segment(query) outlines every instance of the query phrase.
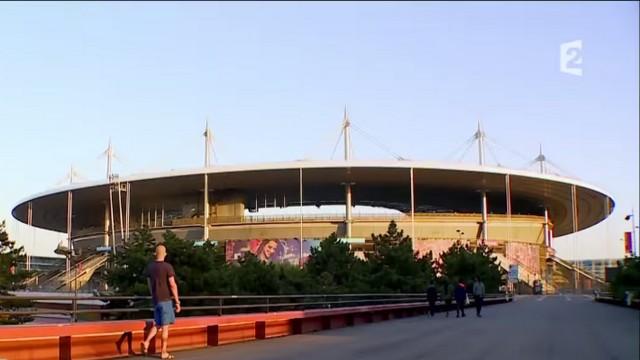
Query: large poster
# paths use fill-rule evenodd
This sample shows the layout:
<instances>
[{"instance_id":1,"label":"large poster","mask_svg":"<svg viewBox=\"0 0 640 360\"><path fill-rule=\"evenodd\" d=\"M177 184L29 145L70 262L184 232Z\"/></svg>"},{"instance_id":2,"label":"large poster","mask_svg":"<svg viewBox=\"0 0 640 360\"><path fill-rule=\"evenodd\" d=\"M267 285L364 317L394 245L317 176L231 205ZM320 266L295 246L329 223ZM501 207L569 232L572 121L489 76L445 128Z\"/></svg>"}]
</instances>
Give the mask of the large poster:
<instances>
[{"instance_id":1,"label":"large poster","mask_svg":"<svg viewBox=\"0 0 640 360\"><path fill-rule=\"evenodd\" d=\"M625 254L632 254L633 252L633 248L632 233L630 232L626 232L625 231L624 236L625 242L624 240L625 248Z\"/></svg>"},{"instance_id":2,"label":"large poster","mask_svg":"<svg viewBox=\"0 0 640 360\"><path fill-rule=\"evenodd\" d=\"M249 252L257 256L259 260L267 262L282 263L289 263L293 265L300 265L300 240L295 238L293 239L263 239L241 240L230 240L226 242L225 248L227 261L237 261L242 257L244 253ZM310 253L311 247L317 247L321 240L313 239L304 239L302 243L302 263L305 263Z\"/></svg>"}]
</instances>

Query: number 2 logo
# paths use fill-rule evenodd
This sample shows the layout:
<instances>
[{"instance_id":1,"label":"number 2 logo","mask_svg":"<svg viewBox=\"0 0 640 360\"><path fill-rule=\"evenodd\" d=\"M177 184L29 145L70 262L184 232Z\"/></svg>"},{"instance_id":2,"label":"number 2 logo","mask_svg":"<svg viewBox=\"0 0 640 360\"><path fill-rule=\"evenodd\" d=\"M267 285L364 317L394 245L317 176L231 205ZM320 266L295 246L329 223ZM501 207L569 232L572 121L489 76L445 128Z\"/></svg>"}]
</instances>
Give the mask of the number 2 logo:
<instances>
[{"instance_id":1,"label":"number 2 logo","mask_svg":"<svg viewBox=\"0 0 640 360\"><path fill-rule=\"evenodd\" d=\"M569 74L579 76L583 76L582 61L582 39L573 41L561 44L560 49L560 71Z\"/></svg>"}]
</instances>

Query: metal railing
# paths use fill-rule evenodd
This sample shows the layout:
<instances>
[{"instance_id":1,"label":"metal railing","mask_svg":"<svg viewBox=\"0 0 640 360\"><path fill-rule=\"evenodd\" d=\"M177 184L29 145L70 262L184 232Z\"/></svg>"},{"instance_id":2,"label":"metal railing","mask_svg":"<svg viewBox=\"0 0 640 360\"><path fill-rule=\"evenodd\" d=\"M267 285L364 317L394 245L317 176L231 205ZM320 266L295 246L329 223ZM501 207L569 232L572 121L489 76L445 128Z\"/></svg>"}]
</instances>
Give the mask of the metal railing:
<instances>
[{"instance_id":1,"label":"metal railing","mask_svg":"<svg viewBox=\"0 0 640 360\"><path fill-rule=\"evenodd\" d=\"M424 293L386 293L381 294L323 294L283 295L239 295L217 296L184 296L180 298L184 315L223 315L249 313L336 308L370 305L393 304L424 302L427 297ZM0 317L21 316L28 316L63 315L68 316L70 322L77 322L80 316L89 314L100 315L100 319L92 320L106 320L113 319L113 314L121 314L115 319L127 319L148 317L153 310L150 296L0 296ZM32 307L7 310L1 308L3 301L29 301L33 303ZM509 300L511 294L499 293L486 295L485 299L504 299Z\"/></svg>"}]
</instances>

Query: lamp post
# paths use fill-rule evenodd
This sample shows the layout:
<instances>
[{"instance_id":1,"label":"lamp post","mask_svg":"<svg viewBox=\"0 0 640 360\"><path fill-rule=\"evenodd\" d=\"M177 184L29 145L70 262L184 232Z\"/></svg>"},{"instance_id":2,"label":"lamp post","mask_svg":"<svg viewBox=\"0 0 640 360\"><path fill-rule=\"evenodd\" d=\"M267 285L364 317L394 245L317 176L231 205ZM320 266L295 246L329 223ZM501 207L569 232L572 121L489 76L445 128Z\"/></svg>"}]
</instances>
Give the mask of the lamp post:
<instances>
[{"instance_id":1,"label":"lamp post","mask_svg":"<svg viewBox=\"0 0 640 360\"><path fill-rule=\"evenodd\" d=\"M456 230L456 231L458 234L458 239L461 243L461 239L464 234L464 232L459 229Z\"/></svg>"},{"instance_id":2,"label":"lamp post","mask_svg":"<svg viewBox=\"0 0 640 360\"><path fill-rule=\"evenodd\" d=\"M636 230L635 219L634 209L632 207L632 211L631 214L627 215L625 218L626 222L627 221L631 220L632 224L631 241L632 239L632 255L638 256L639 252L636 234L635 233Z\"/></svg>"}]
</instances>

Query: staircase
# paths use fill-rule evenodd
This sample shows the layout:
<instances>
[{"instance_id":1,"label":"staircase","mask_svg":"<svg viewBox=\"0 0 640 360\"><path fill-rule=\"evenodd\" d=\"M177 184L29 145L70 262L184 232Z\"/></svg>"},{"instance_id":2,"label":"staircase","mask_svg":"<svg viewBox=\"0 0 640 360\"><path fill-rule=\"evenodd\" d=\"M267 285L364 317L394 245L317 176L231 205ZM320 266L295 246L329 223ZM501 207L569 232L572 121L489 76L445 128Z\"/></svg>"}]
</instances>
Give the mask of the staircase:
<instances>
[{"instance_id":1,"label":"staircase","mask_svg":"<svg viewBox=\"0 0 640 360\"><path fill-rule=\"evenodd\" d=\"M574 291L579 288L582 288L583 283L580 278L591 280L591 288L596 289L600 289L608 287L605 280L591 273L553 255L552 255L547 258L552 261L553 267L553 281L557 286L558 289L564 289L568 291ZM576 287L576 272L578 279L580 285Z\"/></svg>"},{"instance_id":2,"label":"staircase","mask_svg":"<svg viewBox=\"0 0 640 360\"><path fill-rule=\"evenodd\" d=\"M509 266L513 264L518 265L518 280L529 285L532 289L534 286L534 281L538 280L542 282L543 290L548 293L553 293L557 290L553 283L548 282L544 279L539 276L535 275L528 270L521 264L516 261L512 261L507 258L503 255L499 253L493 253L492 255L496 257L496 261L499 265L502 268L508 272L509 270Z\"/></svg>"},{"instance_id":3,"label":"staircase","mask_svg":"<svg viewBox=\"0 0 640 360\"><path fill-rule=\"evenodd\" d=\"M91 279L96 270L100 269L108 261L108 255L102 254L96 254L86 258L71 268L68 272L64 270L59 271L53 274L47 279L41 282L42 288L57 291L63 290L74 291L81 288Z\"/></svg>"}]
</instances>

